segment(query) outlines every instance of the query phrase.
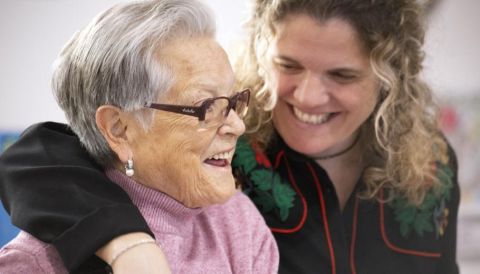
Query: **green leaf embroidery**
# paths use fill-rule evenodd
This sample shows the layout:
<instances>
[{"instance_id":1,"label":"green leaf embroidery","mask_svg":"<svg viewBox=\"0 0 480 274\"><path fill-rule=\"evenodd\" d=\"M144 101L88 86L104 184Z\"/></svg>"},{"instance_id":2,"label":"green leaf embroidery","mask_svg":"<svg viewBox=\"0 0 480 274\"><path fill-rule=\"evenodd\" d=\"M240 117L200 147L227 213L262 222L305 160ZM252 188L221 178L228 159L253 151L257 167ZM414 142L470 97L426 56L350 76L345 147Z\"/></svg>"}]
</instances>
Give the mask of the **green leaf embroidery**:
<instances>
[{"instance_id":1,"label":"green leaf embroidery","mask_svg":"<svg viewBox=\"0 0 480 274\"><path fill-rule=\"evenodd\" d=\"M235 155L235 156L231 164L235 167L242 167L243 171L247 174L248 174L254 170L258 164L257 164L254 151L251 148L247 140L243 137L242 137L238 140L236 148Z\"/></svg>"},{"instance_id":2,"label":"green leaf embroidery","mask_svg":"<svg viewBox=\"0 0 480 274\"><path fill-rule=\"evenodd\" d=\"M281 220L285 221L288 217L290 209L294 206L294 201L296 193L288 183L284 182L280 175L270 168L267 168L257 162L256 154L249 142L245 137L241 137L238 141L237 144L235 156L232 162L232 165L234 169L240 168L243 172L244 176L247 176L253 184L253 195L252 199L255 204L261 208L262 212L269 212L275 209Z\"/></svg>"},{"instance_id":3,"label":"green leaf embroidery","mask_svg":"<svg viewBox=\"0 0 480 274\"><path fill-rule=\"evenodd\" d=\"M285 221L288 217L288 210L293 206L293 202L295 194L296 194L290 186L281 182L281 177L277 174L275 174L274 177L273 191L273 195L275 199L275 203L279 209L280 220Z\"/></svg>"},{"instance_id":4,"label":"green leaf embroidery","mask_svg":"<svg viewBox=\"0 0 480 274\"><path fill-rule=\"evenodd\" d=\"M404 223L408 225L413 224L414 220L415 222L417 212L416 208L415 208L411 206L404 208L395 210L396 216L395 215L395 220L400 221L398 222Z\"/></svg>"},{"instance_id":5,"label":"green leaf embroidery","mask_svg":"<svg viewBox=\"0 0 480 274\"><path fill-rule=\"evenodd\" d=\"M435 207L437 200L435 196L433 195L426 195L426 196L423 203L420 207L424 209L427 209Z\"/></svg>"},{"instance_id":6,"label":"green leaf embroidery","mask_svg":"<svg viewBox=\"0 0 480 274\"><path fill-rule=\"evenodd\" d=\"M433 224L432 224L430 216L431 216L431 212L427 212L423 211L416 215L414 226L415 231L418 235L423 236L424 232L432 232L433 230Z\"/></svg>"},{"instance_id":7,"label":"green leaf embroidery","mask_svg":"<svg viewBox=\"0 0 480 274\"><path fill-rule=\"evenodd\" d=\"M261 207L263 212L269 212L274 209L275 205L274 199L270 193L265 191L259 190L257 190L253 191L257 194L253 199L252 197L253 202Z\"/></svg>"},{"instance_id":8,"label":"green leaf embroidery","mask_svg":"<svg viewBox=\"0 0 480 274\"><path fill-rule=\"evenodd\" d=\"M405 223L400 223L400 232L402 236L407 237L409 236L410 232L410 228L409 224Z\"/></svg>"},{"instance_id":9,"label":"green leaf embroidery","mask_svg":"<svg viewBox=\"0 0 480 274\"><path fill-rule=\"evenodd\" d=\"M433 190L427 193L423 202L419 207L416 207L408 204L406 198L398 198L393 200L388 204L394 209L395 219L400 225L400 232L403 237L409 237L413 230L418 235L422 237L426 232L432 232L435 230L441 230L443 231L446 225L446 217L444 208L445 202L449 200L451 195L451 190L453 186L453 172L449 166L437 163L437 176L443 186L441 195L436 195ZM438 222L445 222L442 227ZM437 235L442 234L437 231ZM444 214L441 217L440 214Z\"/></svg>"},{"instance_id":10,"label":"green leaf embroidery","mask_svg":"<svg viewBox=\"0 0 480 274\"><path fill-rule=\"evenodd\" d=\"M257 188L263 191L267 191L272 189L272 181L273 174L270 172L266 170L262 169L258 169L251 172L251 178Z\"/></svg>"}]
</instances>

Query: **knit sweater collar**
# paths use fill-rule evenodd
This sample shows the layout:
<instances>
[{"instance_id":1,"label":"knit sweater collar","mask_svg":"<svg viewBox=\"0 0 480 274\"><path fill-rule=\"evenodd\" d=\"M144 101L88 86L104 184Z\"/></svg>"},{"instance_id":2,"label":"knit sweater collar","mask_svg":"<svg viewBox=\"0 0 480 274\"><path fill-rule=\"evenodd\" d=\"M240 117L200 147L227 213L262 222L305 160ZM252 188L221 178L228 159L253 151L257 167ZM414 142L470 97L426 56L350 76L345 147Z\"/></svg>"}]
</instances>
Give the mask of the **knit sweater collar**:
<instances>
[{"instance_id":1,"label":"knit sweater collar","mask_svg":"<svg viewBox=\"0 0 480 274\"><path fill-rule=\"evenodd\" d=\"M188 208L170 196L162 192L143 185L126 176L125 174L115 169L110 169L105 172L109 179L119 185L122 189L126 191L134 204L138 207L142 214L147 220L148 224L152 230L158 229L165 230L172 229L176 230L179 226L183 226L192 218L203 212L204 208Z\"/></svg>"}]
</instances>

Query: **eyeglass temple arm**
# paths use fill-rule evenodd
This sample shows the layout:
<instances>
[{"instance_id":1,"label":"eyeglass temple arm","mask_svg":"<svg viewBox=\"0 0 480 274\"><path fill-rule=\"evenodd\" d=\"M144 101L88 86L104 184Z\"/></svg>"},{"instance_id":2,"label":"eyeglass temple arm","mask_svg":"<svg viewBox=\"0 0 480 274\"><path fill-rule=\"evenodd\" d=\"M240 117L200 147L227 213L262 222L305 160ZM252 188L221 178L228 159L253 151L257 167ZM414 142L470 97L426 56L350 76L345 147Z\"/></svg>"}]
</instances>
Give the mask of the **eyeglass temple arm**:
<instances>
[{"instance_id":1,"label":"eyeglass temple arm","mask_svg":"<svg viewBox=\"0 0 480 274\"><path fill-rule=\"evenodd\" d=\"M149 103L145 104L145 107L160 110L187 115L199 118L200 120L201 108L201 107L186 106L180 105L172 105L160 104L152 103Z\"/></svg>"}]
</instances>

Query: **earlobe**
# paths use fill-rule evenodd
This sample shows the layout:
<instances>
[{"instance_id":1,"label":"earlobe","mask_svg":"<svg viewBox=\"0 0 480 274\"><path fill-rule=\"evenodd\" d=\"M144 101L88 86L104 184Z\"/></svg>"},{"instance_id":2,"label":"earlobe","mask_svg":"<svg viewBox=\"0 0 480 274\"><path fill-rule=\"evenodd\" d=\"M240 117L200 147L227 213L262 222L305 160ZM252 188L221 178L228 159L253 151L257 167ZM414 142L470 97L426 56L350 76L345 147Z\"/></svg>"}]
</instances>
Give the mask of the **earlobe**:
<instances>
[{"instance_id":1,"label":"earlobe","mask_svg":"<svg viewBox=\"0 0 480 274\"><path fill-rule=\"evenodd\" d=\"M131 153L129 145L129 141L126 133L128 121L125 117L125 113L119 108L114 106L108 105L103 105L98 108L96 112L96 122L97 126L110 147L117 155L120 161L124 164L131 157Z\"/></svg>"}]
</instances>

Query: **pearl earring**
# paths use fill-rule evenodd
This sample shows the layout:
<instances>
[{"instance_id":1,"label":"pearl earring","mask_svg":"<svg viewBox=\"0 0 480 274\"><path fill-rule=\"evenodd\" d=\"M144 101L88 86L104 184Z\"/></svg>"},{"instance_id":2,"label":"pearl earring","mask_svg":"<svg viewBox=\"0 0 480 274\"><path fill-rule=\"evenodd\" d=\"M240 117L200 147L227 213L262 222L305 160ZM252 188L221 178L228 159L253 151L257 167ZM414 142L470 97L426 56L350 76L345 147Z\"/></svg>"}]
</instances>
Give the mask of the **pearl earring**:
<instances>
[{"instance_id":1,"label":"pearl earring","mask_svg":"<svg viewBox=\"0 0 480 274\"><path fill-rule=\"evenodd\" d=\"M128 177L130 177L134 175L133 162L133 160L128 158L127 163L125 166L125 172Z\"/></svg>"}]
</instances>

